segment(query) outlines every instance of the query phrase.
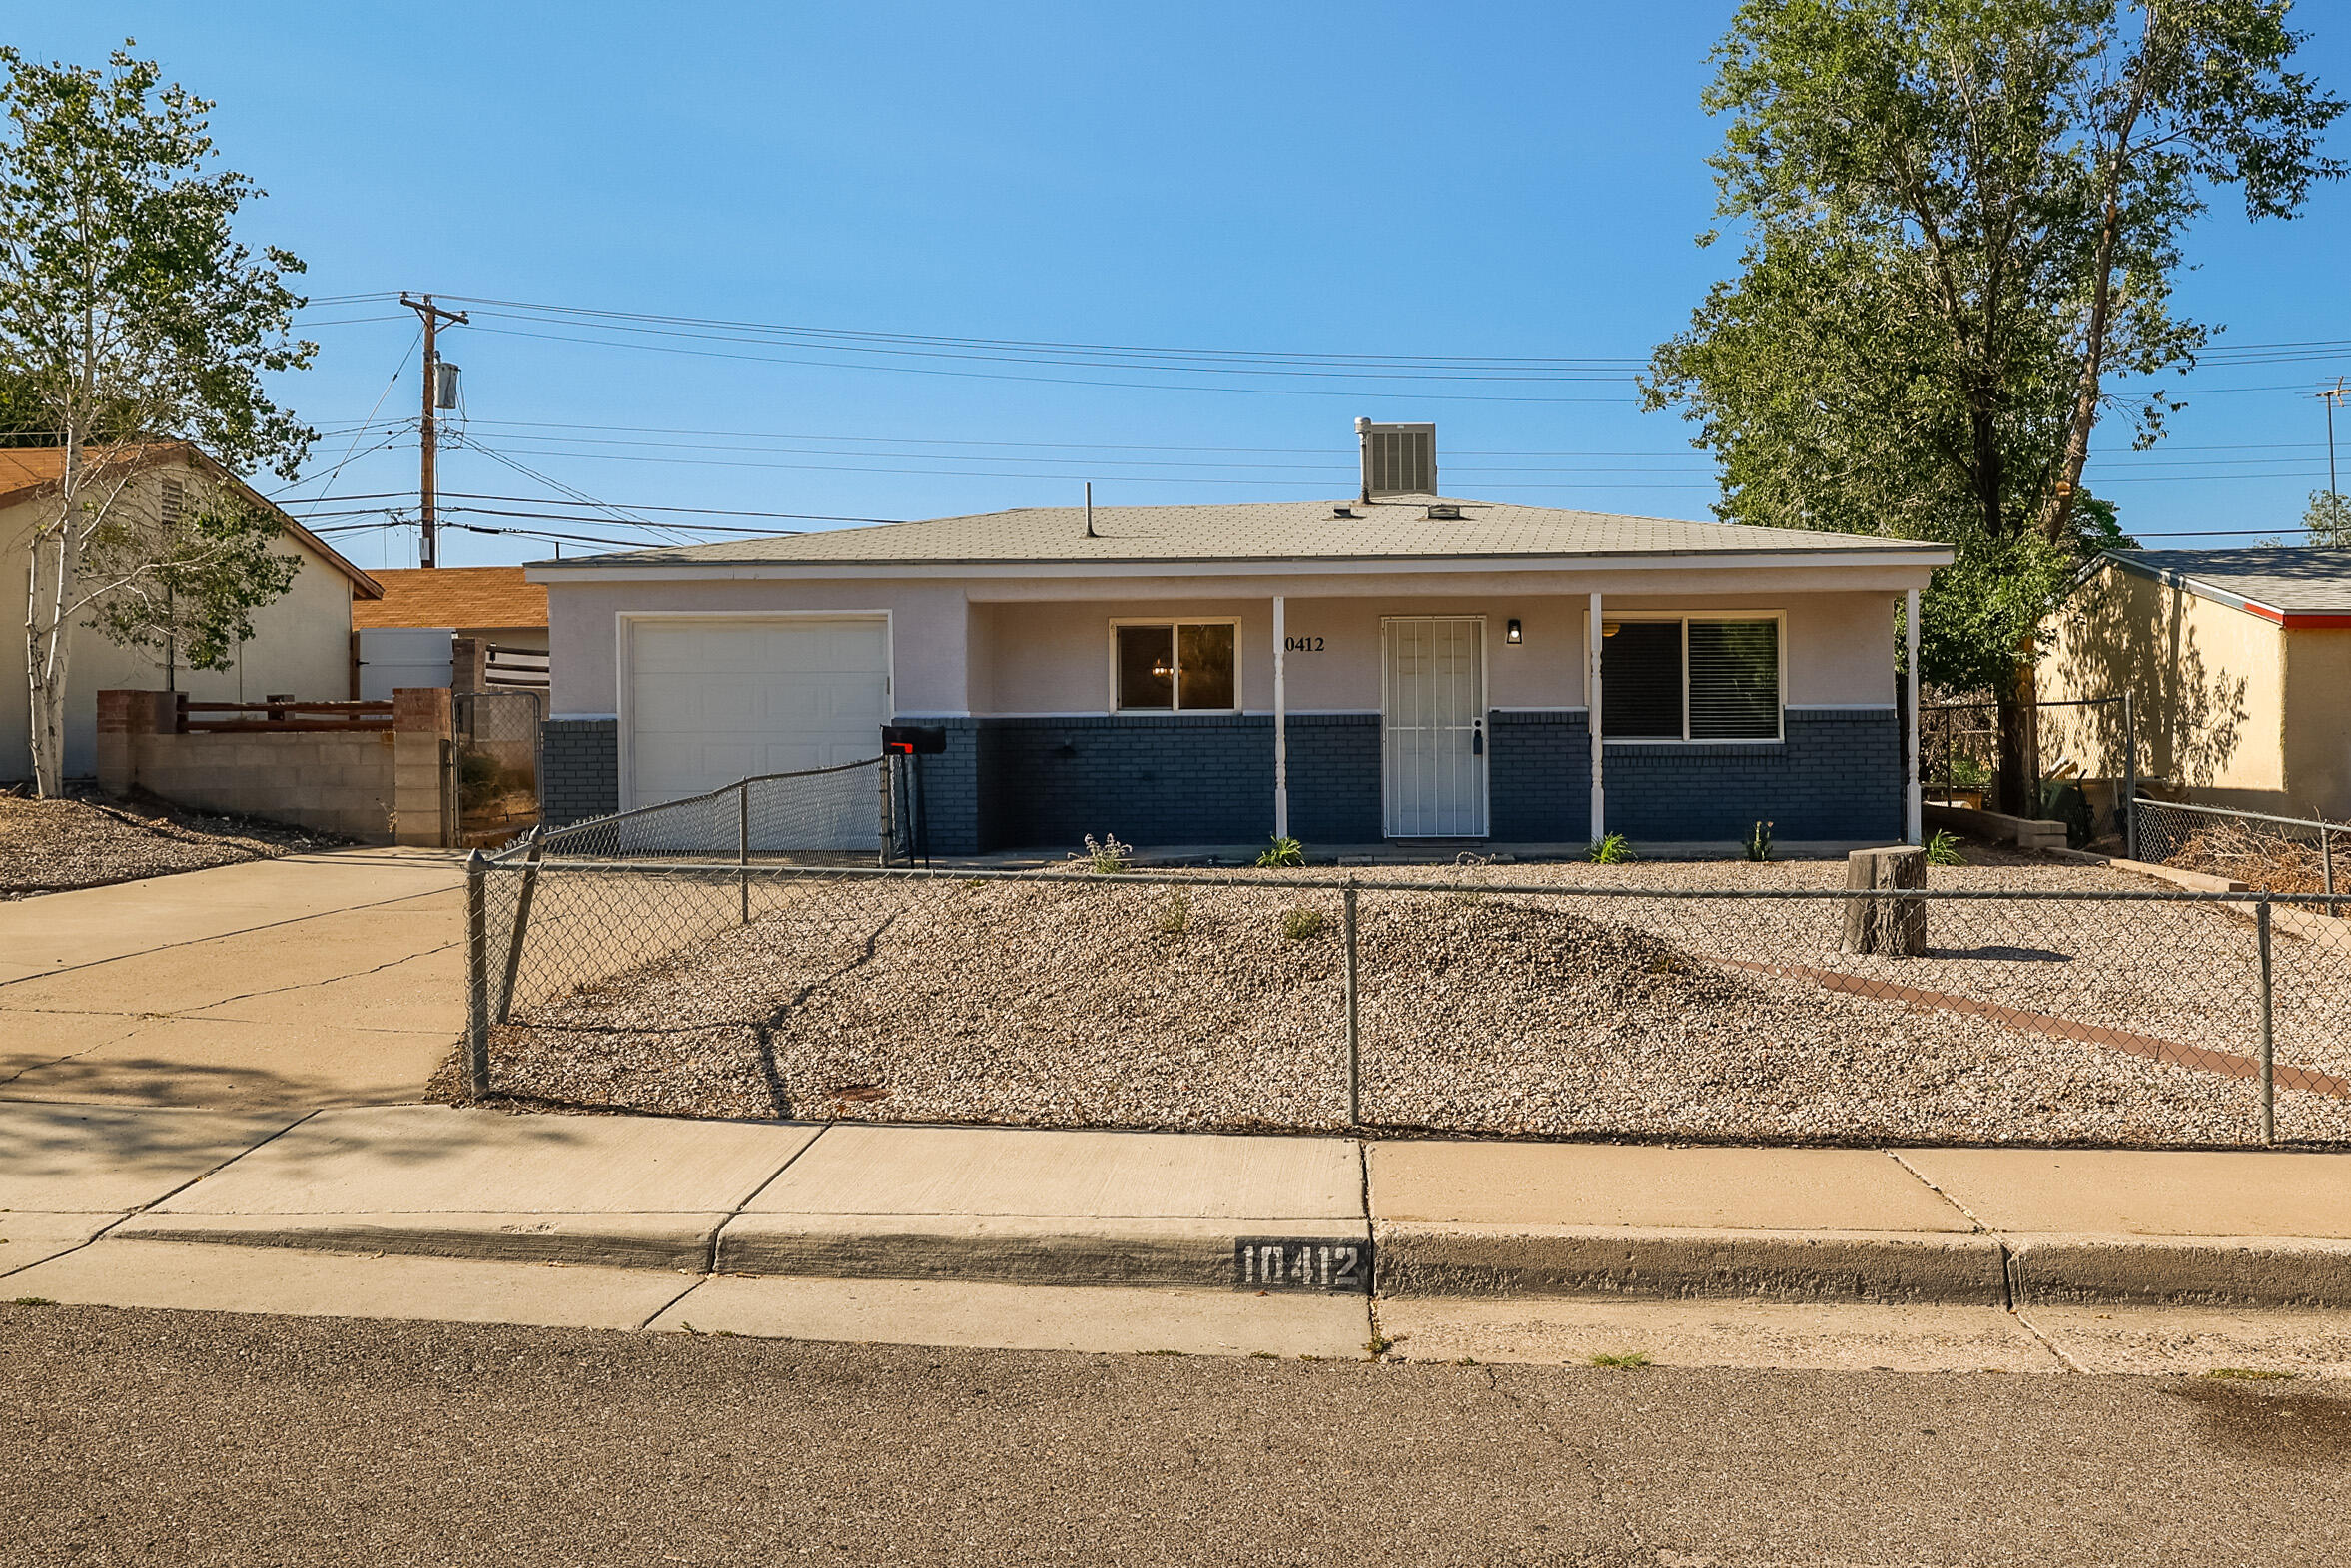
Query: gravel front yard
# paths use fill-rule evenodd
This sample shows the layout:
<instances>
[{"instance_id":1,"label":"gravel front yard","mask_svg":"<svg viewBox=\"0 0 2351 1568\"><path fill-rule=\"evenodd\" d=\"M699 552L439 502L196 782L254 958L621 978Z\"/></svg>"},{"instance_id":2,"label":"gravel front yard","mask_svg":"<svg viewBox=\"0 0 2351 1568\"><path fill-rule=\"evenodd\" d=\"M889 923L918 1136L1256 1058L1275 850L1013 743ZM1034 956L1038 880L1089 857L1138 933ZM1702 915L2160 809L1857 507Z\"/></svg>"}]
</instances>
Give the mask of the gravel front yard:
<instances>
[{"instance_id":1,"label":"gravel front yard","mask_svg":"<svg viewBox=\"0 0 2351 1568\"><path fill-rule=\"evenodd\" d=\"M187 812L161 803L70 798L38 800L0 794L0 899L90 887L335 846L344 841L282 825Z\"/></svg>"},{"instance_id":2,"label":"gravel front yard","mask_svg":"<svg viewBox=\"0 0 2351 1568\"><path fill-rule=\"evenodd\" d=\"M666 886L668 929L682 935L689 904L713 913L678 955L640 966L607 965L602 983L526 1005L492 1037L496 1092L541 1103L713 1116L965 1121L1148 1128L1331 1128L1346 1121L1338 888L1280 890L1203 878L1181 890L1131 882L813 884L772 897L749 927L732 924L733 885ZM1844 993L1754 964L1837 966L1837 904L1367 893L1360 895L1362 1118L1368 1124L1477 1133L1791 1139L2234 1144L2256 1136L2256 1096L2250 1082L2017 1029L1959 1010ZM1897 973L1903 985L2025 1009L2092 1008L2088 1021L2241 1053L2250 1047L2251 1002L2204 948L2251 941L2214 911L2106 905L2086 930L2081 905L1936 904L1927 960L1845 960L1845 973ZM1751 888L1840 886L1841 863L1364 869L1365 878ZM2123 873L2047 865L1937 869L1937 885L2147 886ZM2351 1101L2280 1089L2279 1128L2288 1138L2351 1139ZM539 892L551 942L615 919L616 882L567 915L552 877ZM2308 1002L2312 1029L2341 1012L2339 991ZM2018 910L2047 927L2020 941Z\"/></svg>"}]
</instances>

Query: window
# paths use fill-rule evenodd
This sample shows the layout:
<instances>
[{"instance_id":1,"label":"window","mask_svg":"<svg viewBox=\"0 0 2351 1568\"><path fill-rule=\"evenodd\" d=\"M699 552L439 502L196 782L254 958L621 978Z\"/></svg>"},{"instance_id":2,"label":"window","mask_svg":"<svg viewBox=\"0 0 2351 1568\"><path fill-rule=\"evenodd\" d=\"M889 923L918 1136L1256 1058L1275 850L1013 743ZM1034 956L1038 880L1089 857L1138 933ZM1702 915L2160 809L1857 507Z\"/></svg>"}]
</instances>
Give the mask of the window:
<instances>
[{"instance_id":1,"label":"window","mask_svg":"<svg viewBox=\"0 0 2351 1568\"><path fill-rule=\"evenodd\" d=\"M1604 621L1602 648L1602 729L1605 738L1644 740L1777 740L1781 737L1780 624L1776 618L1711 619L1668 617Z\"/></svg>"},{"instance_id":2,"label":"window","mask_svg":"<svg viewBox=\"0 0 2351 1568\"><path fill-rule=\"evenodd\" d=\"M1229 621L1113 623L1113 671L1115 706L1118 711L1230 711L1237 708L1236 623Z\"/></svg>"}]
</instances>

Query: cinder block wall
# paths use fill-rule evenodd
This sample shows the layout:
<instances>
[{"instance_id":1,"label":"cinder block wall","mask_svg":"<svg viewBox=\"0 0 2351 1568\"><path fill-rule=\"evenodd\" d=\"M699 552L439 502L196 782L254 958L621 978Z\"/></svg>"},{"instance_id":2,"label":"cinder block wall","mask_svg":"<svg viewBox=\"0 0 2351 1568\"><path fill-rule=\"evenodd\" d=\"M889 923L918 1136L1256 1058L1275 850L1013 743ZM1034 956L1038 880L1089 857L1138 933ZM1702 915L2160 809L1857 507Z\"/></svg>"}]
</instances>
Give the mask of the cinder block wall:
<instances>
[{"instance_id":1,"label":"cinder block wall","mask_svg":"<svg viewBox=\"0 0 2351 1568\"><path fill-rule=\"evenodd\" d=\"M451 782L448 771L448 694L444 689L395 692L394 728L340 733L314 730L274 734L176 733L176 697L167 691L111 690L98 693L96 758L100 788L118 796L141 790L190 809L266 819L369 842L441 846Z\"/></svg>"},{"instance_id":2,"label":"cinder block wall","mask_svg":"<svg viewBox=\"0 0 2351 1568\"><path fill-rule=\"evenodd\" d=\"M182 734L168 732L171 693L105 690L98 695L97 756L99 784L106 792L124 796L137 788L189 809L261 818L370 842L392 841L394 734L383 730L344 734L301 732L286 735Z\"/></svg>"},{"instance_id":3,"label":"cinder block wall","mask_svg":"<svg viewBox=\"0 0 2351 1568\"><path fill-rule=\"evenodd\" d=\"M979 805L983 839L990 847L1077 846L1085 835L1111 833L1136 846L1263 842L1271 832L1273 773L1269 716L1122 716L1114 718L1001 718L981 720L978 751Z\"/></svg>"}]
</instances>

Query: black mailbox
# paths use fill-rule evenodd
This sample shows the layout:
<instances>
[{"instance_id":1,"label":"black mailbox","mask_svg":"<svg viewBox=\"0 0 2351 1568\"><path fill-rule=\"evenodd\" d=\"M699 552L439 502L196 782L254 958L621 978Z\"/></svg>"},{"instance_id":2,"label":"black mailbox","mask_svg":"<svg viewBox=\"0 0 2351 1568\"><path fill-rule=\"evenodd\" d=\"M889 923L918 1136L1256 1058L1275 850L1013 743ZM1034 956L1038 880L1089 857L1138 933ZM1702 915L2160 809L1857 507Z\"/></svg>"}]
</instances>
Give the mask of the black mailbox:
<instances>
[{"instance_id":1,"label":"black mailbox","mask_svg":"<svg viewBox=\"0 0 2351 1568\"><path fill-rule=\"evenodd\" d=\"M946 748L946 729L942 726L886 724L881 727L883 745L886 752L916 755L942 755Z\"/></svg>"}]
</instances>

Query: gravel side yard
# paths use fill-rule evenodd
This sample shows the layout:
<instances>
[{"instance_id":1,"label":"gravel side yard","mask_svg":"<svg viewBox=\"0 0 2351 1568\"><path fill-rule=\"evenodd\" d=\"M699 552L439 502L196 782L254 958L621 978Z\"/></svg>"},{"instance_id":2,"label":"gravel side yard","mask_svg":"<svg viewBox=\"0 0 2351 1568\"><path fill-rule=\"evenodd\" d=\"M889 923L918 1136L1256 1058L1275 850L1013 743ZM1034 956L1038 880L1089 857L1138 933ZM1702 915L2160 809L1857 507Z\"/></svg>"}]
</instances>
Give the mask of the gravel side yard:
<instances>
[{"instance_id":1,"label":"gravel side yard","mask_svg":"<svg viewBox=\"0 0 2351 1568\"><path fill-rule=\"evenodd\" d=\"M774 898L749 927L732 924L733 880L666 887L663 923L682 952L522 1010L492 1037L497 1093L544 1103L712 1116L974 1121L1157 1128L1334 1128L1345 1120L1339 890L1258 888L1205 877L1180 890L1109 879L1098 885L979 882L812 884ZM1816 982L1721 962L1818 964L1837 955L1835 903L1685 902L1467 894L1361 894L1363 1118L1367 1123L1474 1133L1972 1142L2246 1143L2256 1135L2251 1083L2033 1033L1954 1010L1829 991ZM2106 929L1987 944L1938 904L1938 956L1900 964L1901 983L2032 1008L2044 992L2125 1012L2143 1001L2145 975L2205 970L2208 933L2154 926L2136 905ZM1841 863L1366 869L1365 878L1704 887L1841 886ZM1938 885L2146 886L2119 872L2048 865L1937 869ZM553 877L539 889L550 943L608 927L634 891L615 879L567 916ZM2293 1138L2351 1139L2351 1102L2280 1089L2279 1128ZM2224 996L2203 1028L2243 1052L2249 1003ZM2199 1016L2146 1004L2148 1032L2179 1040ZM2126 945L2149 956L2118 978L2107 950Z\"/></svg>"},{"instance_id":2,"label":"gravel side yard","mask_svg":"<svg viewBox=\"0 0 2351 1568\"><path fill-rule=\"evenodd\" d=\"M35 800L0 793L0 900L101 885L337 846L344 840L278 824L192 813L155 801L100 801L82 798Z\"/></svg>"}]
</instances>

